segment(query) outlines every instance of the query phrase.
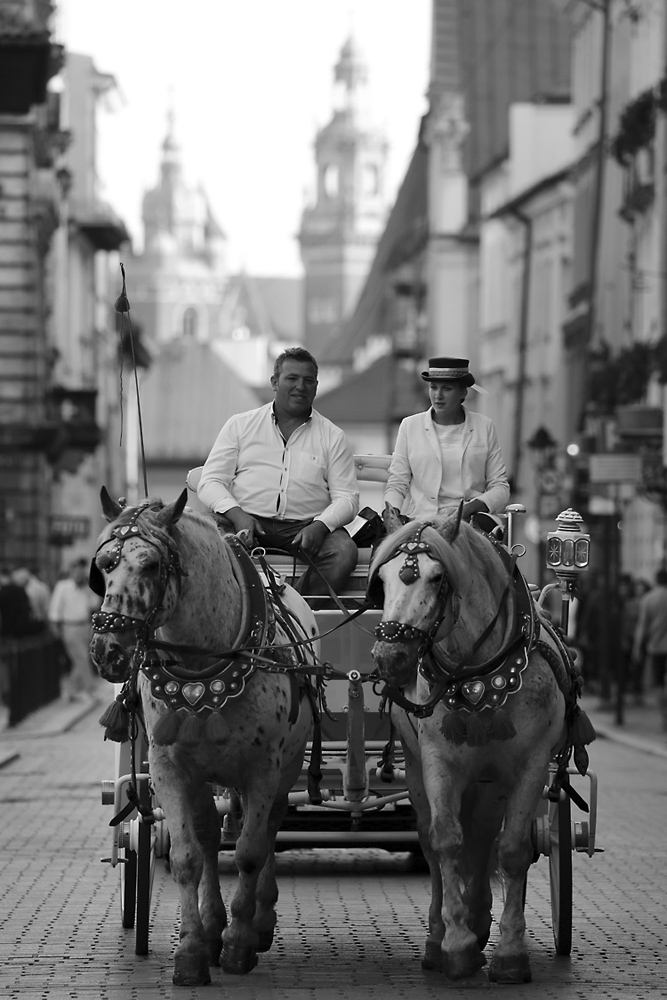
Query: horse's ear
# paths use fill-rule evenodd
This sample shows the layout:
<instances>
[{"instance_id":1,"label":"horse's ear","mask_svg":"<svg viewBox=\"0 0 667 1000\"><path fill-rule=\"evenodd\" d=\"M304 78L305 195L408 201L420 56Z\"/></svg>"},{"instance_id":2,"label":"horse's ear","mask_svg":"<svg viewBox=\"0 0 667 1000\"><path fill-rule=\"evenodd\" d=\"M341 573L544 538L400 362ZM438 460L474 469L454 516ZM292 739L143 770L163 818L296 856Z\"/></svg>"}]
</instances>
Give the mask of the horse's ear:
<instances>
[{"instance_id":1,"label":"horse's ear","mask_svg":"<svg viewBox=\"0 0 667 1000\"><path fill-rule=\"evenodd\" d=\"M394 507L387 502L385 502L385 508L382 517L387 533L390 534L402 526L399 518Z\"/></svg>"},{"instance_id":2,"label":"horse's ear","mask_svg":"<svg viewBox=\"0 0 667 1000\"><path fill-rule=\"evenodd\" d=\"M188 497L188 492L186 487L174 502L163 509L158 513L157 518L161 523L168 527L176 523L180 518L186 505Z\"/></svg>"},{"instance_id":3,"label":"horse's ear","mask_svg":"<svg viewBox=\"0 0 667 1000\"><path fill-rule=\"evenodd\" d=\"M456 514L456 518L451 528L449 522L447 525L447 539L451 545L458 536L462 520L464 501L461 500Z\"/></svg>"},{"instance_id":4,"label":"horse's ear","mask_svg":"<svg viewBox=\"0 0 667 1000\"><path fill-rule=\"evenodd\" d=\"M456 524L452 540L453 542L457 537L459 532L462 520L464 504L463 498L460 502L457 514Z\"/></svg>"},{"instance_id":5,"label":"horse's ear","mask_svg":"<svg viewBox=\"0 0 667 1000\"><path fill-rule=\"evenodd\" d=\"M120 514L123 508L122 504L113 500L105 486L102 486L100 496L103 514L109 522L114 521Z\"/></svg>"}]
</instances>

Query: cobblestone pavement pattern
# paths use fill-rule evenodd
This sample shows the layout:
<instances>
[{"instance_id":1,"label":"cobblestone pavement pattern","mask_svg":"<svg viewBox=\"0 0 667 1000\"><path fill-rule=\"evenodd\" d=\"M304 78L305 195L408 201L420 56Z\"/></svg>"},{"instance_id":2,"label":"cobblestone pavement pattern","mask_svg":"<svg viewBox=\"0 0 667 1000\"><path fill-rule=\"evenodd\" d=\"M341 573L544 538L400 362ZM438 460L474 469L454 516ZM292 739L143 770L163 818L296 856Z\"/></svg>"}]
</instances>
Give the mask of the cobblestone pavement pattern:
<instances>
[{"instance_id":1,"label":"cobblestone pavement pattern","mask_svg":"<svg viewBox=\"0 0 667 1000\"><path fill-rule=\"evenodd\" d=\"M48 724L23 726L0 735L1 867L0 896L0 997L6 1000L85 998L120 1000L224 996L241 1000L430 998L465 995L472 998L502 993L503 1000L532 996L562 1000L651 1000L667 996L665 910L667 883L667 839L665 835L667 752L651 754L613 740L599 739L592 748L592 766L600 780L598 834L605 854L573 857L575 919L571 959L554 957L549 900L548 864L544 857L530 869L526 908L531 946L533 984L517 987L490 986L483 970L472 980L454 985L420 968L428 908L428 878L409 856L368 850L287 852L279 857L279 919L275 945L250 975L236 979L214 968L212 985L198 990L172 986L172 955L177 939L177 894L162 861L156 863L149 955L135 957L133 930L122 930L119 913L119 874L98 860L110 851L109 808L100 805L100 780L113 775L113 746L103 741L95 709L63 731L55 722ZM224 894L229 899L235 882L232 857L221 854L220 868ZM498 936L494 925L487 956Z\"/></svg>"}]
</instances>

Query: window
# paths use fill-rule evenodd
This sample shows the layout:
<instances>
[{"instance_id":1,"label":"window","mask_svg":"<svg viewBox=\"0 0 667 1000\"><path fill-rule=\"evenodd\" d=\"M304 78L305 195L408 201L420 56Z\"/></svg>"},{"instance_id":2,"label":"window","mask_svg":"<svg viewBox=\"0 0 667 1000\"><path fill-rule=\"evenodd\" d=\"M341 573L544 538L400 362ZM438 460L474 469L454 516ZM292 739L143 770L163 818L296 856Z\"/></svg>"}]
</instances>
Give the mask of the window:
<instances>
[{"instance_id":1,"label":"window","mask_svg":"<svg viewBox=\"0 0 667 1000\"><path fill-rule=\"evenodd\" d=\"M194 340L196 339L198 330L198 318L196 310L192 307L187 307L183 315L183 334L184 338Z\"/></svg>"},{"instance_id":2,"label":"window","mask_svg":"<svg viewBox=\"0 0 667 1000\"><path fill-rule=\"evenodd\" d=\"M334 164L328 164L323 171L323 186L325 195L329 198L333 199L338 196L339 188L339 174L338 167Z\"/></svg>"},{"instance_id":3,"label":"window","mask_svg":"<svg viewBox=\"0 0 667 1000\"><path fill-rule=\"evenodd\" d=\"M362 174L362 194L372 196L377 195L379 191L379 174L378 167L373 164L368 164L364 166Z\"/></svg>"}]
</instances>

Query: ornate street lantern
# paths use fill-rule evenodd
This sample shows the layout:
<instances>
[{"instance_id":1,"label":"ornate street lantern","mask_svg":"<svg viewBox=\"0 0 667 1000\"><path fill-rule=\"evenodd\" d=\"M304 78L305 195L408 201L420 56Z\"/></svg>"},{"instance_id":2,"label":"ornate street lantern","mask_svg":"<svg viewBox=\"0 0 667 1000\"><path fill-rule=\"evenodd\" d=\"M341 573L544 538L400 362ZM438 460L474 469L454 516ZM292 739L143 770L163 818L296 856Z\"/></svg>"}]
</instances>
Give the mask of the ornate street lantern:
<instances>
[{"instance_id":1,"label":"ornate street lantern","mask_svg":"<svg viewBox=\"0 0 667 1000\"><path fill-rule=\"evenodd\" d=\"M590 535L582 530L583 519L579 513L570 507L559 514L556 520L558 529L548 533L546 547L546 564L549 569L553 570L557 577L562 600L561 613L561 626L566 632L569 612L569 603L575 595L576 583L579 575L588 568L590 556Z\"/></svg>"}]
</instances>

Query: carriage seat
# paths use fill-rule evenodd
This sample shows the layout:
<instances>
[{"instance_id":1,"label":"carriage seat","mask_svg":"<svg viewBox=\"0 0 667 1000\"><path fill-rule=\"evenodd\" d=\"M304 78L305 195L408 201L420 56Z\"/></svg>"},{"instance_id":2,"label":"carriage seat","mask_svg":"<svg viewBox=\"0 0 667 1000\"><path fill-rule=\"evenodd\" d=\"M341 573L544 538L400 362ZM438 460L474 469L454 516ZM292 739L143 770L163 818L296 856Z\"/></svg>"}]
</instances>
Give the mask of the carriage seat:
<instances>
[{"instance_id":1,"label":"carriage seat","mask_svg":"<svg viewBox=\"0 0 667 1000\"><path fill-rule=\"evenodd\" d=\"M359 483L383 483L387 481L389 465L391 460L391 455L360 455L354 455L354 461ZM350 578L345 594L339 595L360 599L365 594L371 553L371 548L359 548L358 564ZM292 573L295 562L294 557L287 553L271 553L269 557L270 564L275 567L288 582L292 583L294 579ZM203 467L201 466L189 471L186 478L187 487L195 496ZM306 568L306 564L296 559L296 576L302 575ZM359 519L355 519L346 529L353 533Z\"/></svg>"}]
</instances>

